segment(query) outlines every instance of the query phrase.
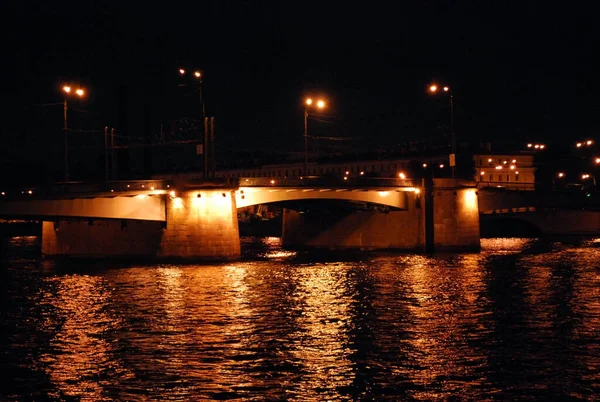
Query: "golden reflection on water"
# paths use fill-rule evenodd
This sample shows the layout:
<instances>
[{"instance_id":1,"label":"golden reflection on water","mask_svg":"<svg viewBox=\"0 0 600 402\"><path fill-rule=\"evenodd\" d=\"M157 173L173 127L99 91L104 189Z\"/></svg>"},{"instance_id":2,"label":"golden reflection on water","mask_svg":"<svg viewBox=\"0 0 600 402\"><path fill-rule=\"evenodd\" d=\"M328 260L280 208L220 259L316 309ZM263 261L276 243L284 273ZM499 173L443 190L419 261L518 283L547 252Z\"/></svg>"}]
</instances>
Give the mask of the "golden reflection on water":
<instances>
[{"instance_id":1,"label":"golden reflection on water","mask_svg":"<svg viewBox=\"0 0 600 402\"><path fill-rule=\"evenodd\" d=\"M262 239L262 243L266 248L266 252L262 256L266 258L273 259L288 257L292 257L298 254L297 252L288 250L280 249L281 241L281 237L266 237Z\"/></svg>"},{"instance_id":2,"label":"golden reflection on water","mask_svg":"<svg viewBox=\"0 0 600 402\"><path fill-rule=\"evenodd\" d=\"M343 264L320 264L313 266L304 266L301 272L297 273L296 279L298 287L298 295L303 300L302 315L297 321L298 331L295 338L300 340L293 348L292 353L303 366L310 381L304 381L300 384L301 394L306 399L323 400L336 394L336 387L342 387L350 385L354 376L354 368L349 356L352 351L346 346L349 342L345 328L352 318L349 313L350 304L353 300L347 287L345 278L348 268Z\"/></svg>"},{"instance_id":3,"label":"golden reflection on water","mask_svg":"<svg viewBox=\"0 0 600 402\"><path fill-rule=\"evenodd\" d=\"M93 275L72 274L50 267L43 270L42 289L45 319L39 329L54 338L40 349L40 366L54 387L47 396L55 400L311 400L490 400L513 400L524 395L554 395L552 387L562 379L576 391L568 395L585 399L599 388L597 372L600 350L597 340L600 321L600 250L595 239L581 246L558 242L540 252L532 239L483 239L481 254L392 255L333 262L305 260L303 256L279 254L279 240L267 240L265 251L255 260L213 265L154 265L120 268L108 266Z\"/></svg>"},{"instance_id":4,"label":"golden reflection on water","mask_svg":"<svg viewBox=\"0 0 600 402\"><path fill-rule=\"evenodd\" d=\"M492 252L495 254L516 254L522 252L527 245L533 243L538 239L524 238L483 238L480 240L481 248L482 252Z\"/></svg>"},{"instance_id":5,"label":"golden reflection on water","mask_svg":"<svg viewBox=\"0 0 600 402\"><path fill-rule=\"evenodd\" d=\"M100 379L104 378L107 372L117 374L122 378L132 377L132 373L124 368L115 350L116 346L112 343L107 342L107 333L119 325L118 319L109 312L108 305L112 294L102 278L85 275L70 275L63 277L56 277L49 279L57 284L56 294L50 295L47 301L55 308L60 326L50 344L50 350L41 356L40 360L44 365L50 379L58 391L53 397L61 400L65 397L79 397L84 401L112 400L106 396L104 384Z\"/></svg>"},{"instance_id":6,"label":"golden reflection on water","mask_svg":"<svg viewBox=\"0 0 600 402\"><path fill-rule=\"evenodd\" d=\"M491 330L487 312L481 307L487 303L481 299L485 285L485 276L476 254L453 255L453 261L421 256L409 256L402 261L413 302L408 304L410 331L413 336L408 339L412 352L409 357L410 363L406 374L427 391L416 392L411 395L417 400L439 399L443 395L453 395L460 398L466 390L465 378L472 380L468 387L475 387L487 381L484 374L488 365L487 357L477 345L476 340L487 336Z\"/></svg>"}]
</instances>

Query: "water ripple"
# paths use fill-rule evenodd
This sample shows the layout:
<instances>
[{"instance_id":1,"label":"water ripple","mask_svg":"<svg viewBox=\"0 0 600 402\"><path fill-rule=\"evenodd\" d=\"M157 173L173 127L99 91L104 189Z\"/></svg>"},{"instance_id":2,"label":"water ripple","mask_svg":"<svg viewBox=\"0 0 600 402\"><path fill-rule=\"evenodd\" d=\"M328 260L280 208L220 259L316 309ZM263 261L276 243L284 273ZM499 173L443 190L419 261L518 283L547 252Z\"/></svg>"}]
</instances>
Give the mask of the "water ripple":
<instances>
[{"instance_id":1,"label":"water ripple","mask_svg":"<svg viewBox=\"0 0 600 402\"><path fill-rule=\"evenodd\" d=\"M359 254L323 255L282 250L278 238L246 239L244 261L211 265L140 265L43 261L35 251L40 244L35 238L14 240L2 245L5 257L0 264L4 294L2 309L2 368L6 378L0 396L10 400L236 400L344 401L349 400L593 400L600 392L600 337L600 250L595 239L580 242L525 239L483 239L481 253L421 255L417 254Z\"/></svg>"}]
</instances>

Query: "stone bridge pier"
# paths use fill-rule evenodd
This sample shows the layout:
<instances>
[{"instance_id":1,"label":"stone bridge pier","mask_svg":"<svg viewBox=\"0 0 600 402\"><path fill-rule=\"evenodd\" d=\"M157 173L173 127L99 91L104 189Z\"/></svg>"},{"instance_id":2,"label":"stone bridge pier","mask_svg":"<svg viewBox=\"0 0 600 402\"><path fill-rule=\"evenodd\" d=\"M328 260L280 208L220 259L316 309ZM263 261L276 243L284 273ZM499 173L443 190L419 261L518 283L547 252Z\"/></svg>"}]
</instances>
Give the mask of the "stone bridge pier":
<instances>
[{"instance_id":1,"label":"stone bridge pier","mask_svg":"<svg viewBox=\"0 0 600 402\"><path fill-rule=\"evenodd\" d=\"M178 191L172 195L161 195L166 221L154 221L119 219L67 219L43 222L42 233L42 253L47 256L104 257L159 258L201 260L227 260L240 258L240 242L234 193L235 189L221 188Z\"/></svg>"},{"instance_id":2,"label":"stone bridge pier","mask_svg":"<svg viewBox=\"0 0 600 402\"><path fill-rule=\"evenodd\" d=\"M450 179L435 179L428 187L425 182L422 188L412 192L404 192L406 208L385 213L369 211L311 212L301 212L285 209L283 219L282 244L287 247L296 248L353 249L370 250L456 251L466 251L479 250L480 244L478 198L475 183Z\"/></svg>"}]
</instances>

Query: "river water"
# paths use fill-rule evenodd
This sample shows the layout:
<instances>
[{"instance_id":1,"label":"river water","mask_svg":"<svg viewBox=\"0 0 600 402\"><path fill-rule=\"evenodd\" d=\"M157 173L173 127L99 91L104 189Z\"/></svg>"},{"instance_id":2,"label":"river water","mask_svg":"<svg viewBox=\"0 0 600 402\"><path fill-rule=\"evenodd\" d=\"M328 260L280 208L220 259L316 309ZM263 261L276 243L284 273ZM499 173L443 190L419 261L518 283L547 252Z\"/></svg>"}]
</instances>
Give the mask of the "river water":
<instances>
[{"instance_id":1,"label":"river water","mask_svg":"<svg viewBox=\"0 0 600 402\"><path fill-rule=\"evenodd\" d=\"M15 237L0 240L2 381L0 400L112 401L277 400L310 401L381 400L469 400L600 400L600 239L553 240L527 239L482 239L481 253L421 255L289 252L281 248L279 238L242 238L243 259L237 262L195 265L140 264L109 261L95 262L41 259L39 237Z\"/></svg>"}]
</instances>

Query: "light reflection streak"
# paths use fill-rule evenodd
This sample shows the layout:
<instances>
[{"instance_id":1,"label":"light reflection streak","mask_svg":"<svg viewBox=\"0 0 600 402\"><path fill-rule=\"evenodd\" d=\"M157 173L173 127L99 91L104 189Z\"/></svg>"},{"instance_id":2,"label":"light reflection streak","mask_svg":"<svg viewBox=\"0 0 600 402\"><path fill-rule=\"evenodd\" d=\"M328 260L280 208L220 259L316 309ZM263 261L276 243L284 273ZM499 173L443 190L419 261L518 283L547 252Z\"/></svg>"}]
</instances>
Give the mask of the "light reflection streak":
<instances>
[{"instance_id":1,"label":"light reflection streak","mask_svg":"<svg viewBox=\"0 0 600 402\"><path fill-rule=\"evenodd\" d=\"M408 329L413 336L407 340L412 347L412 352L409 357L410 365L403 371L426 391L414 392L411 396L418 400L428 400L440 398L442 394L460 398L469 392L471 387L475 388L488 381L483 374L489 364L477 341L486 337L492 331L490 317L484 306L489 303L482 298L485 286L485 278L477 256L466 254L449 261L421 256L410 256L404 261L406 278L408 282L413 300L408 306L412 328ZM470 379L468 387L465 383L465 378Z\"/></svg>"},{"instance_id":2,"label":"light reflection streak","mask_svg":"<svg viewBox=\"0 0 600 402\"><path fill-rule=\"evenodd\" d=\"M529 239L487 239L480 254L392 255L361 260L357 263L305 260L300 252L289 259L262 257L279 253L277 238L254 260L213 265L153 265L95 270L95 275L65 274L62 262L43 261L33 278L18 259L8 271L10 291L6 295L15 308L4 312L11 330L7 368L20 368L8 380L17 383L14 394L42 396L55 400L356 400L516 400L525 395L544 401L551 394L562 400L572 399L593 400L598 393L600 305L600 249L594 239L584 243L553 242L551 247L539 247ZM21 368L33 376L23 381ZM36 308L23 308L25 301Z\"/></svg>"},{"instance_id":3,"label":"light reflection streak","mask_svg":"<svg viewBox=\"0 0 600 402\"><path fill-rule=\"evenodd\" d=\"M60 393L56 398L77 397L87 400L109 400L103 382L97 380L108 371L117 373L124 379L132 376L131 372L123 367L123 362L118 359L114 344L107 342L107 333L119 326L119 320L113 315L109 314L110 310L111 293L102 278L85 275L71 275L62 277L56 277L49 279L56 284L57 290L56 294L50 296L50 303L58 313L57 321L62 323L50 344L50 350L43 354L40 360L45 366L49 377Z\"/></svg>"},{"instance_id":4,"label":"light reflection streak","mask_svg":"<svg viewBox=\"0 0 600 402\"><path fill-rule=\"evenodd\" d=\"M535 242L538 239L524 238L482 238L480 241L481 245L481 249L484 253L488 252L492 252L495 254L514 254L521 253L525 247L531 243Z\"/></svg>"},{"instance_id":5,"label":"light reflection streak","mask_svg":"<svg viewBox=\"0 0 600 402\"><path fill-rule=\"evenodd\" d=\"M302 341L297 343L291 353L299 360L307 372L309 381L300 385L301 389L300 395L308 399L323 400L336 395L336 387L346 387L350 385L355 374L353 366L349 356L352 351L345 346L349 341L344 328L351 319L349 309L352 301L344 279L347 268L343 265L325 265L319 264L315 266L304 266L297 280L298 286L298 293L302 295L304 301L302 315L297 321L299 333L296 337Z\"/></svg>"},{"instance_id":6,"label":"light reflection streak","mask_svg":"<svg viewBox=\"0 0 600 402\"><path fill-rule=\"evenodd\" d=\"M281 237L266 237L261 240L267 251L261 255L266 258L273 259L294 257L298 253L294 251L286 250L280 248L281 244Z\"/></svg>"}]
</instances>

